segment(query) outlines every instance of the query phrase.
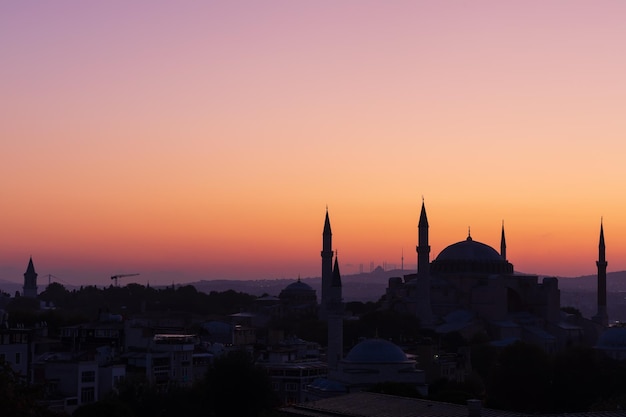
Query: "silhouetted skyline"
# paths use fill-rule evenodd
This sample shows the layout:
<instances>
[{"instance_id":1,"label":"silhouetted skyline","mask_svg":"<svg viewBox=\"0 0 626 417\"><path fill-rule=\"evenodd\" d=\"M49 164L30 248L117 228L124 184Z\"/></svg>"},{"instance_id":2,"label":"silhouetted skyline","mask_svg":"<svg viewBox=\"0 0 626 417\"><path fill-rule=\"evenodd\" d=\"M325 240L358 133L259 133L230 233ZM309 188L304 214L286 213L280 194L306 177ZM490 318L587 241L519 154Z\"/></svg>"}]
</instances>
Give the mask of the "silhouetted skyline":
<instances>
[{"instance_id":1,"label":"silhouetted skyline","mask_svg":"<svg viewBox=\"0 0 626 417\"><path fill-rule=\"evenodd\" d=\"M624 2L545 1L505 2L491 0L468 4L425 1L375 2L282 2L204 3L104 2L86 5L78 1L34 3L12 2L0 5L1 102L0 209L0 280L19 282L31 255L43 281L49 273L73 284L106 283L113 274L140 273L138 283L163 284L221 278L250 279L319 276L320 219L329 207L344 275L385 263L406 268L416 265L417 223L422 195L430 210L431 259L447 246L466 237L468 225L476 239L497 248L503 219L507 228L507 254L518 271L561 276L595 274L598 226L603 215L608 272L626 270L626 198L621 191L626 173L626 126L621 113L626 97L626 72Z\"/></svg>"}]
</instances>

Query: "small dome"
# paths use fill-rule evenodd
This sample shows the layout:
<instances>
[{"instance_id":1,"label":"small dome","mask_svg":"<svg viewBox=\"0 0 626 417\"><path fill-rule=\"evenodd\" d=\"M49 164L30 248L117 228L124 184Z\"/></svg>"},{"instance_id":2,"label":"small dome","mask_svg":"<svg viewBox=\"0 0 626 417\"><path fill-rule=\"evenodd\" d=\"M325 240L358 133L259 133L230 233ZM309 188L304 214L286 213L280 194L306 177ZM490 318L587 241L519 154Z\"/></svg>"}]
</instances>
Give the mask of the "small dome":
<instances>
[{"instance_id":1,"label":"small dome","mask_svg":"<svg viewBox=\"0 0 626 417\"><path fill-rule=\"evenodd\" d=\"M279 297L282 303L286 303L292 306L306 306L317 305L317 299L316 292L312 287L298 279L297 281L288 285L280 292Z\"/></svg>"},{"instance_id":2,"label":"small dome","mask_svg":"<svg viewBox=\"0 0 626 417\"><path fill-rule=\"evenodd\" d=\"M284 291L293 292L307 292L314 291L312 287L298 279L299 280L295 282L290 284L286 287L285 287Z\"/></svg>"},{"instance_id":3,"label":"small dome","mask_svg":"<svg viewBox=\"0 0 626 417\"><path fill-rule=\"evenodd\" d=\"M366 339L353 347L344 359L345 362L358 363L398 363L409 362L409 361L406 355L398 346L391 342L381 339Z\"/></svg>"},{"instance_id":4,"label":"small dome","mask_svg":"<svg viewBox=\"0 0 626 417\"><path fill-rule=\"evenodd\" d=\"M599 339L596 347L602 349L626 349L626 327L611 327L603 332Z\"/></svg>"},{"instance_id":5,"label":"small dome","mask_svg":"<svg viewBox=\"0 0 626 417\"><path fill-rule=\"evenodd\" d=\"M483 243L475 241L469 236L466 240L452 244L444 249L431 264L431 272L438 273L469 273L492 274L509 274L513 273L513 265L508 262L493 248Z\"/></svg>"}]
</instances>

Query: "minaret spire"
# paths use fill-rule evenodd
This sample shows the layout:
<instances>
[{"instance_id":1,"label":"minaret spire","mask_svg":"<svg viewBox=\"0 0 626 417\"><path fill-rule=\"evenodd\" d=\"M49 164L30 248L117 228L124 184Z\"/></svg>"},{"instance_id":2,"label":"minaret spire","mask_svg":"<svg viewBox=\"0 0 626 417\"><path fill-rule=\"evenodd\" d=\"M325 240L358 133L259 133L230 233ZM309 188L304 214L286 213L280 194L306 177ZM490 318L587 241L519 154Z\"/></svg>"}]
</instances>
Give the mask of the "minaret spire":
<instances>
[{"instance_id":1,"label":"minaret spire","mask_svg":"<svg viewBox=\"0 0 626 417\"><path fill-rule=\"evenodd\" d=\"M343 353L343 326L344 306L342 298L342 286L337 253L335 253L335 257L334 266L332 274L331 291L330 297L326 308L328 332L327 361L329 370L333 371L337 369L339 361L341 360Z\"/></svg>"},{"instance_id":2,"label":"minaret spire","mask_svg":"<svg viewBox=\"0 0 626 417\"><path fill-rule=\"evenodd\" d=\"M416 248L418 255L418 276L429 276L429 255L430 251L428 231L429 227L425 206L424 200L422 196L422 203L419 221L418 224L418 245Z\"/></svg>"},{"instance_id":3,"label":"minaret spire","mask_svg":"<svg viewBox=\"0 0 626 417\"><path fill-rule=\"evenodd\" d=\"M416 295L416 315L424 326L428 326L432 324L432 313L430 297L430 264L429 255L430 251L429 240L429 229L424 200L422 197L422 204L418 226L418 245L415 247L418 255L418 264L416 281L418 286L418 291Z\"/></svg>"},{"instance_id":4,"label":"minaret spire","mask_svg":"<svg viewBox=\"0 0 626 417\"><path fill-rule=\"evenodd\" d=\"M605 242L603 228L603 220L601 217L601 222L599 242L599 248L598 261L596 262L597 268L597 313L593 320L605 327L608 327L608 322L606 284L606 271L608 263L607 263L605 255Z\"/></svg>"},{"instance_id":5,"label":"minaret spire","mask_svg":"<svg viewBox=\"0 0 626 417\"><path fill-rule=\"evenodd\" d=\"M505 260L507 259L506 254L506 243L504 227L504 220L502 220L501 242L501 253L500 253L503 259Z\"/></svg>"},{"instance_id":6,"label":"minaret spire","mask_svg":"<svg viewBox=\"0 0 626 417\"><path fill-rule=\"evenodd\" d=\"M321 302L319 312L319 319L325 319L326 317L327 306L330 300L333 275L333 265L332 234L328 210L328 206L326 208L325 220L323 230L323 245L321 253L322 261L322 270L321 274L322 282L322 289Z\"/></svg>"}]
</instances>

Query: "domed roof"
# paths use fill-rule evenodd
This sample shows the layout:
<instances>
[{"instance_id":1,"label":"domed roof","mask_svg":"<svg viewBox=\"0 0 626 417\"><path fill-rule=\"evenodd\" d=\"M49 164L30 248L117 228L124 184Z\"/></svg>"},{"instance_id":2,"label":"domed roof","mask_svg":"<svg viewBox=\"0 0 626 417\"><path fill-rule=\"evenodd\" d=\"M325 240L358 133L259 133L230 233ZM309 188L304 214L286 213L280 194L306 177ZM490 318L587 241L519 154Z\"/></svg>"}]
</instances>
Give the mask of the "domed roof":
<instances>
[{"instance_id":1,"label":"domed roof","mask_svg":"<svg viewBox=\"0 0 626 417\"><path fill-rule=\"evenodd\" d=\"M466 240L455 243L443 249L431 265L431 272L438 273L469 273L492 274L513 274L513 265L508 262L493 248L483 243L473 240L469 235Z\"/></svg>"},{"instance_id":2,"label":"domed roof","mask_svg":"<svg viewBox=\"0 0 626 417\"><path fill-rule=\"evenodd\" d=\"M314 291L312 287L298 279L299 280L295 282L290 284L286 287L285 287L284 291L295 292L309 292Z\"/></svg>"},{"instance_id":3,"label":"domed roof","mask_svg":"<svg viewBox=\"0 0 626 417\"><path fill-rule=\"evenodd\" d=\"M345 362L360 363L399 363L408 362L409 360L404 352L398 346L391 342L381 339L366 339L353 347L344 359Z\"/></svg>"},{"instance_id":4,"label":"domed roof","mask_svg":"<svg viewBox=\"0 0 626 417\"><path fill-rule=\"evenodd\" d=\"M437 256L436 260L469 260L502 261L503 259L499 253L493 248L483 243L473 240L470 235L466 240L455 243L447 247Z\"/></svg>"},{"instance_id":5,"label":"domed roof","mask_svg":"<svg viewBox=\"0 0 626 417\"><path fill-rule=\"evenodd\" d=\"M617 349L626 349L626 327L611 327L604 331L601 335L596 346L597 348L614 350Z\"/></svg>"}]
</instances>

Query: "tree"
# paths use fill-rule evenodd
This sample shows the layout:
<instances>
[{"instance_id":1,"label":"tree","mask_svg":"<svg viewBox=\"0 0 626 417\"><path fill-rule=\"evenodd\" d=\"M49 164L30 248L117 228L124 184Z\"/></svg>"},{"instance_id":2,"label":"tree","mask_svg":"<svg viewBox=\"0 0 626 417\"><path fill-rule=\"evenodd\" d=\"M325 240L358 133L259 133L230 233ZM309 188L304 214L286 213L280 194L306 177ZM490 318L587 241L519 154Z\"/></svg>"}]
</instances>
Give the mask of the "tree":
<instances>
[{"instance_id":1,"label":"tree","mask_svg":"<svg viewBox=\"0 0 626 417\"><path fill-rule=\"evenodd\" d=\"M255 365L250 354L243 351L232 351L216 360L207 375L207 394L209 401L209 407L215 416L237 415L242 416L260 416L264 412L270 410L278 405L278 401L272 389L270 381L266 372Z\"/></svg>"},{"instance_id":2,"label":"tree","mask_svg":"<svg viewBox=\"0 0 626 417\"><path fill-rule=\"evenodd\" d=\"M118 417L135 417L135 415L127 405L118 401L100 401L84 405L83 405L78 408L72 413L72 417L109 417L113 416Z\"/></svg>"},{"instance_id":3,"label":"tree","mask_svg":"<svg viewBox=\"0 0 626 417\"><path fill-rule=\"evenodd\" d=\"M9 364L4 361L0 361L0 410L3 416L22 417L50 417L56 415L38 403L42 396L42 392L41 387L37 386L28 385L23 378L13 370Z\"/></svg>"},{"instance_id":4,"label":"tree","mask_svg":"<svg viewBox=\"0 0 626 417\"><path fill-rule=\"evenodd\" d=\"M488 389L487 406L493 408L533 413L549 410L550 406L551 370L551 364L548 356L540 347L519 342L508 346L500 353L498 361L488 381Z\"/></svg>"},{"instance_id":5,"label":"tree","mask_svg":"<svg viewBox=\"0 0 626 417\"><path fill-rule=\"evenodd\" d=\"M573 347L558 354L554 360L554 386L553 397L555 401L554 412L566 412L587 411L592 408L600 409L599 404L619 403L618 397L626 392L626 368L624 364L609 358L591 348Z\"/></svg>"}]
</instances>

